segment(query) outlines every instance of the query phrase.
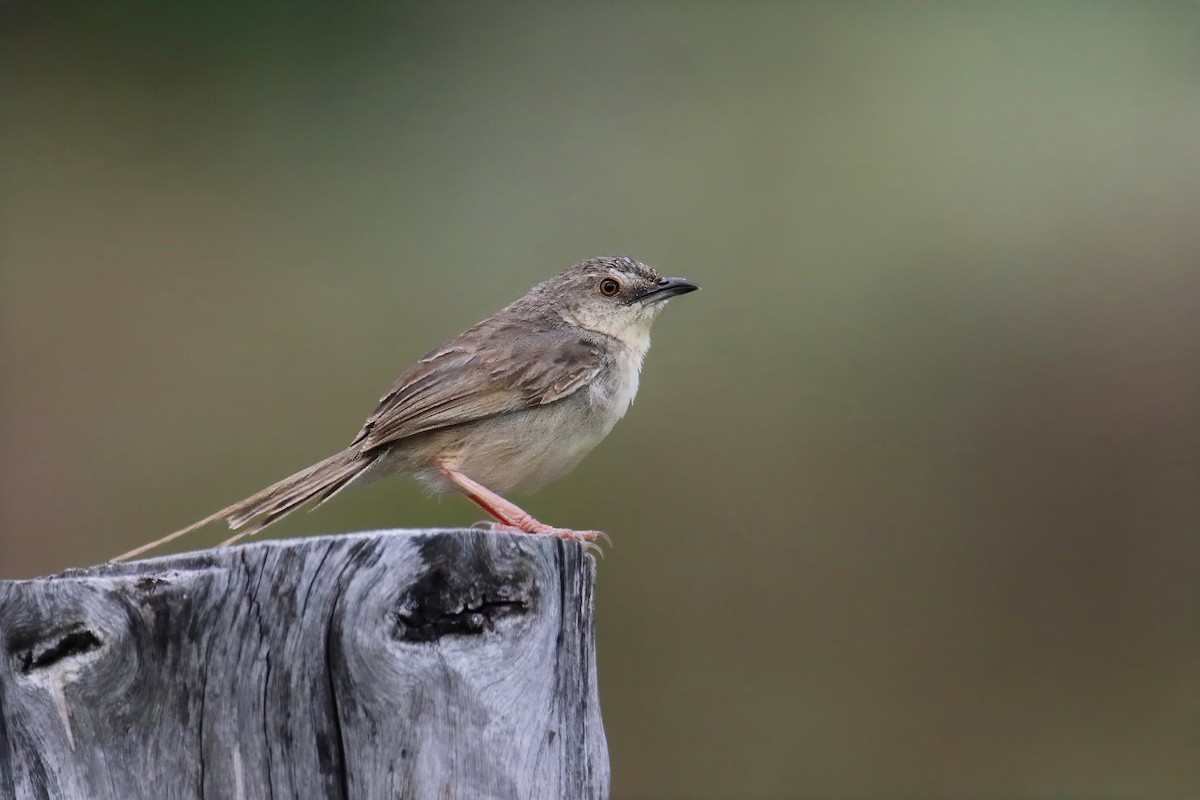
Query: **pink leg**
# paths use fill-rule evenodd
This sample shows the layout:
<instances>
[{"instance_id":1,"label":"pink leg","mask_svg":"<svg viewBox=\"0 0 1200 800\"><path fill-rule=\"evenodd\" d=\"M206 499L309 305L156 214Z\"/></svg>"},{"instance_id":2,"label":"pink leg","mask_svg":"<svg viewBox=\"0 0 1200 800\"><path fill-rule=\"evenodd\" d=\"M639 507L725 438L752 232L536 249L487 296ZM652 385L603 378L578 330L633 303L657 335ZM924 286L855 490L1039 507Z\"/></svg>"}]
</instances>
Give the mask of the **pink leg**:
<instances>
[{"instance_id":1,"label":"pink leg","mask_svg":"<svg viewBox=\"0 0 1200 800\"><path fill-rule=\"evenodd\" d=\"M607 539L607 535L597 531L578 531L550 526L537 520L522 509L460 472L442 465L440 472L462 489L468 498L482 508L501 524L497 527L534 534L549 534L564 538L590 543L601 537Z\"/></svg>"}]
</instances>

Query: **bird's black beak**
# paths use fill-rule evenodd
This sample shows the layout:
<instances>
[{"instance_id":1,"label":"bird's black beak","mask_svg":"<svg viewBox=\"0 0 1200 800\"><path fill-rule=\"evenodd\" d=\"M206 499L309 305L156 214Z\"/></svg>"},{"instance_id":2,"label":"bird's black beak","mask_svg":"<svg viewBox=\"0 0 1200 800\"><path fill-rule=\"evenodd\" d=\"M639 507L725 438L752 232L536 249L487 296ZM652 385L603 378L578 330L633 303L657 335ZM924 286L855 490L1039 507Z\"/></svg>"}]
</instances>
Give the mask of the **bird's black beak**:
<instances>
[{"instance_id":1,"label":"bird's black beak","mask_svg":"<svg viewBox=\"0 0 1200 800\"><path fill-rule=\"evenodd\" d=\"M679 277L663 277L638 295L637 300L641 305L663 301L671 297L694 291L700 288L698 284L688 279Z\"/></svg>"}]
</instances>

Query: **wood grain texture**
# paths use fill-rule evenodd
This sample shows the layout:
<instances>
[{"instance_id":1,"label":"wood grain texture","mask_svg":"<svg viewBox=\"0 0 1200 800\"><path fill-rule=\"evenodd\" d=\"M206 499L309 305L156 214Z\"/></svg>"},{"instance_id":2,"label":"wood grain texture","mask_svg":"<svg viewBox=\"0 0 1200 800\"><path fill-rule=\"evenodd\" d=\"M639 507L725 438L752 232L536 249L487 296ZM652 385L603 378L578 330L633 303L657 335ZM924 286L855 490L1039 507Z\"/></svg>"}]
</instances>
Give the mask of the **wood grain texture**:
<instances>
[{"instance_id":1,"label":"wood grain texture","mask_svg":"<svg viewBox=\"0 0 1200 800\"><path fill-rule=\"evenodd\" d=\"M473 531L384 532L277 541L73 571L45 579L0 582L0 798L439 798L607 798L610 769L598 703L592 614L595 562L576 543L548 537Z\"/></svg>"}]
</instances>

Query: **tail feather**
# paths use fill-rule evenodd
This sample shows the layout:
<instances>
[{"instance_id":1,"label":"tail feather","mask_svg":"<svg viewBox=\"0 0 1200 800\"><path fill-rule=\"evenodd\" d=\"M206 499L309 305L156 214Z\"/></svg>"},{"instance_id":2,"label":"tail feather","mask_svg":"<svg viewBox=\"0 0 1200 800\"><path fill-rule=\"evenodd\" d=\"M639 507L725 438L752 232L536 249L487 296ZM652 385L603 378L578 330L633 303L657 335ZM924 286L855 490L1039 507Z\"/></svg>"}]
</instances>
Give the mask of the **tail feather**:
<instances>
[{"instance_id":1,"label":"tail feather","mask_svg":"<svg viewBox=\"0 0 1200 800\"><path fill-rule=\"evenodd\" d=\"M181 537L215 521L223 519L235 530L250 523L248 527L224 544L255 534L292 511L316 498L318 505L331 497L359 476L375 459L352 448L338 453L274 484L253 495L173 533L134 549L115 558L113 562L123 561Z\"/></svg>"}]
</instances>

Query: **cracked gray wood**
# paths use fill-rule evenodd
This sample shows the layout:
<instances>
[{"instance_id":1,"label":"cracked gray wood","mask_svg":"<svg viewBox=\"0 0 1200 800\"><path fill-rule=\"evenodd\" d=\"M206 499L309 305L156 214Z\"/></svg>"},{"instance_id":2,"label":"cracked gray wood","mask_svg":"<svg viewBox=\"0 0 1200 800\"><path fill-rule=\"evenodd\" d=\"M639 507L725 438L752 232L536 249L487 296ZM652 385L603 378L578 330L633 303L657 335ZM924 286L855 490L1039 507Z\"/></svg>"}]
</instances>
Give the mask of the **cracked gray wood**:
<instances>
[{"instance_id":1,"label":"cracked gray wood","mask_svg":"<svg viewBox=\"0 0 1200 800\"><path fill-rule=\"evenodd\" d=\"M78 570L39 580L0 582L0 798L155 798L607 798L609 766L595 675L593 600L595 561L577 544L556 538L473 531L398 531L258 542L244 546Z\"/></svg>"}]
</instances>

